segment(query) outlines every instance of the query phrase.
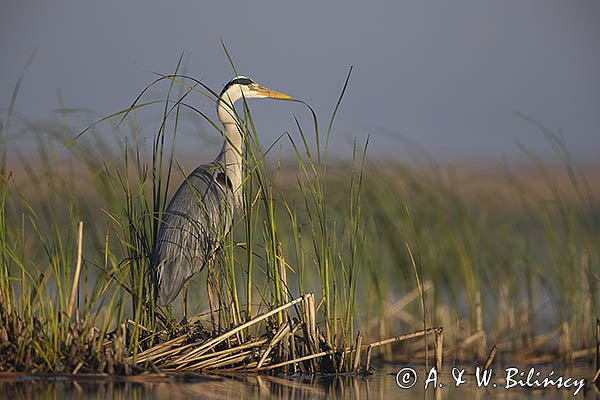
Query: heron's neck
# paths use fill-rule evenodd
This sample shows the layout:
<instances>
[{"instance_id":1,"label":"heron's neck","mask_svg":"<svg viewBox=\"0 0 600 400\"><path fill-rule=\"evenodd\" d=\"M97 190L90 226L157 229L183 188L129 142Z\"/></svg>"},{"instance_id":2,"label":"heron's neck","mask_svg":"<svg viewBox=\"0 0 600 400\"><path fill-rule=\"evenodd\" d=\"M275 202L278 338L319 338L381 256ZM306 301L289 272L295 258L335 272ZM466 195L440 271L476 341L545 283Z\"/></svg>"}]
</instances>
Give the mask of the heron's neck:
<instances>
[{"instance_id":1,"label":"heron's neck","mask_svg":"<svg viewBox=\"0 0 600 400\"><path fill-rule=\"evenodd\" d=\"M243 170L242 162L244 147L243 139L232 103L228 100L220 99L217 109L218 116L224 128L225 140L221 151L216 161L222 165L232 185L236 200L241 199L241 191Z\"/></svg>"}]
</instances>

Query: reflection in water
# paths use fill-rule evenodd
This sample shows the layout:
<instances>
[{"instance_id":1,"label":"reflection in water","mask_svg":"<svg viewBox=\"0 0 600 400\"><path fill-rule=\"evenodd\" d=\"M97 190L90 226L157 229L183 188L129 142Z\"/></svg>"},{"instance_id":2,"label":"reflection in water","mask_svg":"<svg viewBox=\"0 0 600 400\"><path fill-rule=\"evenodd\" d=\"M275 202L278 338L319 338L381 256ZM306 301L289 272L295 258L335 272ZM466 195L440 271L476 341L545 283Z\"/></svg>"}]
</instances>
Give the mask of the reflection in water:
<instances>
[{"instance_id":1,"label":"reflection in water","mask_svg":"<svg viewBox=\"0 0 600 400\"><path fill-rule=\"evenodd\" d=\"M213 399L271 398L284 399L321 399L332 398L355 399L385 399L389 398L410 399L461 399L465 398L478 399L499 398L522 399L573 399L596 398L597 391L589 387L574 397L572 390L542 389L531 390L516 388L509 390L503 388L501 371L495 379L499 387L479 388L473 383L475 379L473 375L466 375L469 382L456 388L450 371L444 371L440 379L444 386L438 390L424 390L423 384L427 373L424 369L418 370L419 380L411 389L400 389L396 383L396 373L402 367L386 366L369 378L337 377L298 377L294 378L267 376L241 375L230 377L194 377L174 381L163 377L149 376L136 376L134 381L111 381L98 377L79 377L75 380L58 378L46 379L27 377L0 377L0 398L13 400L28 399L76 399L80 398L97 399L161 399L166 398L170 400ZM561 375L575 377L590 377L590 367L567 370Z\"/></svg>"}]
</instances>

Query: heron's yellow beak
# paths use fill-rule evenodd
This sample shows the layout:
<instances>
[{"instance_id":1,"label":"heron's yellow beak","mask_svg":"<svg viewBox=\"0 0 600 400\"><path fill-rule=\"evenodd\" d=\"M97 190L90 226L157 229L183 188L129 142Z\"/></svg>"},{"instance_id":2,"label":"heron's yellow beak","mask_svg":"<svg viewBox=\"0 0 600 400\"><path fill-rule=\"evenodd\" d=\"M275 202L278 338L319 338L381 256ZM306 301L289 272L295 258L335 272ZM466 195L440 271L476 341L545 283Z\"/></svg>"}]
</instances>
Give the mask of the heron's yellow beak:
<instances>
[{"instance_id":1,"label":"heron's yellow beak","mask_svg":"<svg viewBox=\"0 0 600 400\"><path fill-rule=\"evenodd\" d=\"M257 90L259 94L260 94L269 98L278 99L292 99L292 97L286 94L273 90L260 86Z\"/></svg>"}]
</instances>

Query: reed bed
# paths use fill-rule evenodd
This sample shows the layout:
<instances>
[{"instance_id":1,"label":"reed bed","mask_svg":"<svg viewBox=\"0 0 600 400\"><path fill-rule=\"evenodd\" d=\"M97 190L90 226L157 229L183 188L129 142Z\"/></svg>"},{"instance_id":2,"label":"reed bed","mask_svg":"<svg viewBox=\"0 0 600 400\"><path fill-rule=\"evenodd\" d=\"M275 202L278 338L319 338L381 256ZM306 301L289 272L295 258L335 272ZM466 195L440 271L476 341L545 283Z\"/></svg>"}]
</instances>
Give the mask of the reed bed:
<instances>
[{"instance_id":1,"label":"reed bed","mask_svg":"<svg viewBox=\"0 0 600 400\"><path fill-rule=\"evenodd\" d=\"M499 173L440 166L423 154L419 162L366 161L367 143L355 145L350 160L329 160L329 135L349 82L348 77L329 119L323 123L312 108L297 100L300 116L294 118L295 130L262 147L247 103L240 114L246 138L244 204L215 264L190 282L191 320L180 322L182 305L165 308L155 305L150 257L159 219L173 190L194 165L177 160L179 133L188 120L218 136L221 126L194 105L197 98L217 96L202 82L182 74L179 62L172 74L159 76L132 104L82 131L71 126L77 118L63 109L57 121L16 120L11 110L3 121L0 137L2 152L0 191L0 371L33 373L184 374L192 372L369 373L375 359L430 363L480 361L487 364L517 360L529 362L592 362L597 348L600 206L593 184L595 168L581 172L554 132L535 124L555 150L562 166L548 166L529 153L527 175L508 165ZM35 157L20 156L11 150L13 136L25 134L37 148ZM277 148L291 150L291 159L276 154ZM142 122L159 119L149 131ZM164 97L155 97L159 88L164 88Z\"/></svg>"}]
</instances>

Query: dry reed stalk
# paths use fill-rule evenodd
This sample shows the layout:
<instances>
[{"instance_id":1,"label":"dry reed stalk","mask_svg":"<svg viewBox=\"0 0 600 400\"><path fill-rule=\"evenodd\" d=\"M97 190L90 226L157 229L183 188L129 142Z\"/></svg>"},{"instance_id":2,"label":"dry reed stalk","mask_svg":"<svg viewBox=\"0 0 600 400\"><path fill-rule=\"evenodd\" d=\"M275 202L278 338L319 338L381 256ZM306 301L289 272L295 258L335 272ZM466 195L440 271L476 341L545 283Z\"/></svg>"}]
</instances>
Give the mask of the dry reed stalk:
<instances>
[{"instance_id":1,"label":"dry reed stalk","mask_svg":"<svg viewBox=\"0 0 600 400\"><path fill-rule=\"evenodd\" d=\"M150 362L164 370L175 372L205 370L260 372L285 367L286 372L299 370L310 364L310 372L315 373L319 371L316 359L327 356L341 356L339 360L349 361L348 369L356 373L360 372L361 351L367 348L366 372L369 368L373 348L424 336L433 332L436 336L436 365L441 368L442 342L442 328L432 328L382 340L363 346L363 336L358 332L354 346L337 352L332 348L317 352L320 337L324 344L326 339L319 335L316 323L316 312L314 294L309 293L290 301L283 305L254 318L215 338L202 342L182 344L191 337L185 334L139 353L135 364ZM272 337L244 343L238 338L239 345L222 350L210 352L216 346L239 334L243 330L248 328L284 311L301 302L304 304L304 321L294 324L289 321L281 325ZM298 354L295 334L299 328L305 331L306 354ZM235 303L230 308L232 318L236 321ZM133 357L125 359L132 365ZM273 353L276 348L280 349L279 354ZM286 349L285 355L281 349L283 345ZM354 352L354 358L346 356ZM344 372L341 366L337 371ZM263 346L262 352L256 351Z\"/></svg>"},{"instance_id":2,"label":"dry reed stalk","mask_svg":"<svg viewBox=\"0 0 600 400\"><path fill-rule=\"evenodd\" d=\"M521 352L521 354L525 355L530 353L536 350L536 349L552 340L554 337L560 333L560 327L559 327L546 334L536 337L532 342L531 346ZM503 343L496 346L501 350L511 350L514 344L511 342L507 343Z\"/></svg>"},{"instance_id":3,"label":"dry reed stalk","mask_svg":"<svg viewBox=\"0 0 600 400\"><path fill-rule=\"evenodd\" d=\"M258 364L255 362L248 364L245 369L244 366L236 367L235 370L244 370L248 372L257 372L270 370L290 365L302 365L301 362L312 360L329 355L339 354L342 356L354 352L358 355L364 346L358 342L362 340L357 340L357 346L354 348L347 348L340 352L332 350L324 351L295 358L274 364L258 367ZM439 352L441 355L442 337L442 328L429 328L425 330L411 333L400 336L379 341L368 345L367 348L366 371L370 366L370 362L373 348L400 341L421 337L431 333L436 334L440 339L437 343L437 347L440 351ZM360 360L357 362L355 357L354 366L356 370ZM441 358L438 356L438 364L441 369ZM358 337L363 337L359 335Z\"/></svg>"},{"instance_id":4,"label":"dry reed stalk","mask_svg":"<svg viewBox=\"0 0 600 400\"><path fill-rule=\"evenodd\" d=\"M435 331L435 342L436 346L435 350L436 364L436 372L437 370L440 374L442 369L443 347L443 328L440 327L439 329Z\"/></svg>"},{"instance_id":5,"label":"dry reed stalk","mask_svg":"<svg viewBox=\"0 0 600 400\"><path fill-rule=\"evenodd\" d=\"M381 323L381 318L387 318L401 314L404 308L413 301L419 298L419 288L415 288L408 293L399 300L394 303L386 308L381 316L375 317L369 320L367 324L367 329L370 330ZM422 287L424 294L433 289L433 283L430 281L424 281Z\"/></svg>"},{"instance_id":6,"label":"dry reed stalk","mask_svg":"<svg viewBox=\"0 0 600 400\"><path fill-rule=\"evenodd\" d=\"M67 318L70 322L71 319L75 298L77 291L79 280L82 262L83 221L79 221L78 226L78 236L77 259L75 273L72 285L67 312Z\"/></svg>"},{"instance_id":7,"label":"dry reed stalk","mask_svg":"<svg viewBox=\"0 0 600 400\"><path fill-rule=\"evenodd\" d=\"M572 354L571 358L574 360L590 357L594 356L596 350L595 345L594 347L582 348L584 349L577 350L572 352Z\"/></svg>"},{"instance_id":8,"label":"dry reed stalk","mask_svg":"<svg viewBox=\"0 0 600 400\"><path fill-rule=\"evenodd\" d=\"M310 295L306 294L303 296L295 299L266 313L259 316L213 339L211 339L205 342L188 354L175 361L176 364L184 364L196 356L200 355L239 332L240 331L258 323L306 299Z\"/></svg>"},{"instance_id":9,"label":"dry reed stalk","mask_svg":"<svg viewBox=\"0 0 600 400\"><path fill-rule=\"evenodd\" d=\"M367 348L366 359L365 368L365 372L368 373L369 373L370 369L370 364L373 346L371 345L370 344Z\"/></svg>"},{"instance_id":10,"label":"dry reed stalk","mask_svg":"<svg viewBox=\"0 0 600 400\"><path fill-rule=\"evenodd\" d=\"M442 398L441 392L442 394L442 392L439 385L436 385L434 388L434 394L435 400L441 400Z\"/></svg>"},{"instance_id":11,"label":"dry reed stalk","mask_svg":"<svg viewBox=\"0 0 600 400\"><path fill-rule=\"evenodd\" d=\"M598 368L591 382L595 385L597 386L597 381L600 376L600 368Z\"/></svg>"},{"instance_id":12,"label":"dry reed stalk","mask_svg":"<svg viewBox=\"0 0 600 400\"><path fill-rule=\"evenodd\" d=\"M343 370L344 365L345 357L340 357L340 359L339 363L336 367L336 373Z\"/></svg>"},{"instance_id":13,"label":"dry reed stalk","mask_svg":"<svg viewBox=\"0 0 600 400\"><path fill-rule=\"evenodd\" d=\"M310 321L310 313L309 309L310 307L310 303L307 296L303 302L303 316L304 324L303 322L304 334L304 353L309 354L314 353L313 349L311 332ZM311 362L310 367L310 373L314 372L314 363Z\"/></svg>"},{"instance_id":14,"label":"dry reed stalk","mask_svg":"<svg viewBox=\"0 0 600 400\"><path fill-rule=\"evenodd\" d=\"M310 317L309 306L310 308L308 294L306 294L303 302L302 303L302 319L304 323L304 328L306 332L305 333L307 337L310 337Z\"/></svg>"},{"instance_id":15,"label":"dry reed stalk","mask_svg":"<svg viewBox=\"0 0 600 400\"><path fill-rule=\"evenodd\" d=\"M218 359L211 358L211 359L189 366L185 368L178 368L177 371L194 371L206 369L215 369L220 367L229 365L237 363L248 359L248 357L254 353L254 349L250 349L242 352L230 355L226 357L218 357Z\"/></svg>"},{"instance_id":16,"label":"dry reed stalk","mask_svg":"<svg viewBox=\"0 0 600 400\"><path fill-rule=\"evenodd\" d=\"M293 359L297 358L296 347L296 345L294 332L293 330L289 336L289 344L291 351L291 358ZM295 375L297 372L297 366L296 364L292 364L292 371ZM300 324L296 325L296 329L298 328Z\"/></svg>"},{"instance_id":17,"label":"dry reed stalk","mask_svg":"<svg viewBox=\"0 0 600 400\"><path fill-rule=\"evenodd\" d=\"M356 338L355 347L355 355L354 359L353 368L352 370L356 373L358 373L361 354L361 350L362 342L363 339L359 331ZM341 370L342 366L340 366Z\"/></svg>"},{"instance_id":18,"label":"dry reed stalk","mask_svg":"<svg viewBox=\"0 0 600 400\"><path fill-rule=\"evenodd\" d=\"M482 339L483 331L479 331L463 340L462 342L458 344L458 349L463 349L476 342Z\"/></svg>"},{"instance_id":19,"label":"dry reed stalk","mask_svg":"<svg viewBox=\"0 0 600 400\"><path fill-rule=\"evenodd\" d=\"M314 301L311 302L311 294L307 294L304 302L304 314L305 354L312 354L316 353L317 349L317 345L316 338L314 335L315 328L312 326L314 320L312 316L314 311ZM316 365L313 359L310 364L311 372L312 373L316 372Z\"/></svg>"},{"instance_id":20,"label":"dry reed stalk","mask_svg":"<svg viewBox=\"0 0 600 400\"><path fill-rule=\"evenodd\" d=\"M488 356L485 362L484 367L483 369L486 370L490 367L494 359L497 352L497 346L495 345L493 345L489 352Z\"/></svg>"},{"instance_id":21,"label":"dry reed stalk","mask_svg":"<svg viewBox=\"0 0 600 400\"><path fill-rule=\"evenodd\" d=\"M424 336L429 334L434 333L442 328L437 327L435 328L427 328L427 329L410 333L395 337L382 340L369 344L370 347L378 347L383 345L390 344Z\"/></svg>"},{"instance_id":22,"label":"dry reed stalk","mask_svg":"<svg viewBox=\"0 0 600 400\"><path fill-rule=\"evenodd\" d=\"M72 372L72 375L76 375L82 367L84 364L83 360L82 362L81 360L77 365Z\"/></svg>"},{"instance_id":23,"label":"dry reed stalk","mask_svg":"<svg viewBox=\"0 0 600 400\"><path fill-rule=\"evenodd\" d=\"M239 375L239 372L251 372L253 368L255 368L257 363L256 361L252 361L244 364L233 367L226 368L222 368L217 370L211 370L211 372L221 374L226 374L230 373L233 377Z\"/></svg>"},{"instance_id":24,"label":"dry reed stalk","mask_svg":"<svg viewBox=\"0 0 600 400\"><path fill-rule=\"evenodd\" d=\"M176 370L192 370L199 369L200 366L208 365L212 362L223 359L221 357L227 357L235 353L240 351L259 347L263 345L268 341L264 338L259 340L253 341L239 345L234 347L211 353L206 353L191 360L189 362L194 364L185 366L180 368L176 368ZM166 364L167 367L171 366L171 364Z\"/></svg>"},{"instance_id":25,"label":"dry reed stalk","mask_svg":"<svg viewBox=\"0 0 600 400\"><path fill-rule=\"evenodd\" d=\"M442 327L436 327L434 328L428 328L424 330L418 331L395 337L386 339L372 343L367 346L367 351L365 368L365 372L369 372L372 353L373 348L386 345L391 345L392 343L404 341L411 339L422 337L432 333L437 335L442 332Z\"/></svg>"},{"instance_id":26,"label":"dry reed stalk","mask_svg":"<svg viewBox=\"0 0 600 400\"><path fill-rule=\"evenodd\" d=\"M261 368L265 361L274 347L290 332L291 328L289 323L285 323L280 326L280 328L272 338L267 347L264 351L258 363L257 368Z\"/></svg>"},{"instance_id":27,"label":"dry reed stalk","mask_svg":"<svg viewBox=\"0 0 600 400\"><path fill-rule=\"evenodd\" d=\"M548 354L546 355L535 356L525 357L527 358L521 357L522 358L516 357L513 359L517 360L522 361L532 365L537 364L545 364L556 363L556 354Z\"/></svg>"},{"instance_id":28,"label":"dry reed stalk","mask_svg":"<svg viewBox=\"0 0 600 400\"><path fill-rule=\"evenodd\" d=\"M166 342L156 345L138 354L136 358L136 364L141 363L146 361L150 361L160 357L176 352L180 352L188 348L193 347L195 343L191 343L186 345L181 346L187 337L187 334L170 340ZM133 356L129 356L125 361L131 364L133 361Z\"/></svg>"},{"instance_id":29,"label":"dry reed stalk","mask_svg":"<svg viewBox=\"0 0 600 400\"><path fill-rule=\"evenodd\" d=\"M308 298L308 302L309 322L310 320L309 327L310 327L309 332L310 336L311 350L309 354L317 352L318 348L318 340L316 322L316 312L314 299L314 295L312 292ZM317 371L316 358L311 358L311 367L316 374Z\"/></svg>"},{"instance_id":30,"label":"dry reed stalk","mask_svg":"<svg viewBox=\"0 0 600 400\"><path fill-rule=\"evenodd\" d=\"M171 341L156 345L151 348L146 350L143 354L138 354L136 358L136 363L139 363L147 361L152 361L158 358L167 356L176 353L180 353L194 346L195 343L190 343L183 346L183 342L187 339L187 335L183 335L173 340L177 341ZM128 358L128 360L133 360L133 356Z\"/></svg>"},{"instance_id":31,"label":"dry reed stalk","mask_svg":"<svg viewBox=\"0 0 600 400\"><path fill-rule=\"evenodd\" d=\"M564 321L561 325L561 335L559 347L559 351L564 361L568 363L572 361L571 357L572 351L570 321Z\"/></svg>"},{"instance_id":32,"label":"dry reed stalk","mask_svg":"<svg viewBox=\"0 0 600 400\"><path fill-rule=\"evenodd\" d=\"M395 318L409 326L415 329L419 329L422 325L423 323L422 319L415 318L412 314L406 311L402 310L401 310L393 316L395 317Z\"/></svg>"},{"instance_id":33,"label":"dry reed stalk","mask_svg":"<svg viewBox=\"0 0 600 400\"><path fill-rule=\"evenodd\" d=\"M315 298L313 293L311 293L309 297L309 306L310 304L309 311L310 318L311 336L314 345L316 350L318 343L318 331L316 323L316 317Z\"/></svg>"},{"instance_id":34,"label":"dry reed stalk","mask_svg":"<svg viewBox=\"0 0 600 400\"><path fill-rule=\"evenodd\" d=\"M467 347L481 339L482 331L478 331L480 332L476 332L462 341L462 342L458 343L453 350L454 352L458 352L458 357L459 359L463 359L465 358L464 351Z\"/></svg>"}]
</instances>

